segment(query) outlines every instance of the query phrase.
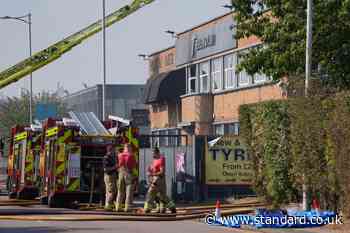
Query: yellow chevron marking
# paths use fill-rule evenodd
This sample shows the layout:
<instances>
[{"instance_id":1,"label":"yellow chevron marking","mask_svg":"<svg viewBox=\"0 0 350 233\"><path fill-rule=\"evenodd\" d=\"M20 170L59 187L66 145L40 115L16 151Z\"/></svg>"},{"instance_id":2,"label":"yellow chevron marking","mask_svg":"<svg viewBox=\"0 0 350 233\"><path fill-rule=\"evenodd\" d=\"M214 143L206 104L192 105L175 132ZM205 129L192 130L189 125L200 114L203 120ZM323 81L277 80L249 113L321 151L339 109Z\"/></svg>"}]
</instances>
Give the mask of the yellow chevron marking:
<instances>
[{"instance_id":1,"label":"yellow chevron marking","mask_svg":"<svg viewBox=\"0 0 350 233\"><path fill-rule=\"evenodd\" d=\"M65 131L63 136L61 136L58 140L59 143L64 143L66 139L72 135L72 131L70 130L66 130L68 131Z\"/></svg>"},{"instance_id":2,"label":"yellow chevron marking","mask_svg":"<svg viewBox=\"0 0 350 233\"><path fill-rule=\"evenodd\" d=\"M65 162L65 146L62 142L60 145L59 143L57 157L57 161L63 162L64 160Z\"/></svg>"},{"instance_id":3,"label":"yellow chevron marking","mask_svg":"<svg viewBox=\"0 0 350 233\"><path fill-rule=\"evenodd\" d=\"M78 179L76 179L72 184L71 183L67 189L69 191L75 191L79 189L80 185L80 180Z\"/></svg>"},{"instance_id":4,"label":"yellow chevron marking","mask_svg":"<svg viewBox=\"0 0 350 233\"><path fill-rule=\"evenodd\" d=\"M64 171L65 167L65 162L64 162L57 167L55 172L55 176L59 175Z\"/></svg>"}]
</instances>

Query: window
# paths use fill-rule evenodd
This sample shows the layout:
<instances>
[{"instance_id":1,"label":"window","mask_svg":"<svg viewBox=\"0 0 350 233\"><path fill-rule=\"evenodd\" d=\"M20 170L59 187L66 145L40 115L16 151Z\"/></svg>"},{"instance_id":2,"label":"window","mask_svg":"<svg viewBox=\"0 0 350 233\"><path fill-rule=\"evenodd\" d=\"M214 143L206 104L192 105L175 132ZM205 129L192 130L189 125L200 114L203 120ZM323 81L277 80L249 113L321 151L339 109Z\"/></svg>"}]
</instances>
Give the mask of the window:
<instances>
[{"instance_id":1,"label":"window","mask_svg":"<svg viewBox=\"0 0 350 233\"><path fill-rule=\"evenodd\" d=\"M214 134L218 136L223 136L224 134L224 125L222 124L218 124L220 125L214 125Z\"/></svg>"},{"instance_id":2,"label":"window","mask_svg":"<svg viewBox=\"0 0 350 233\"><path fill-rule=\"evenodd\" d=\"M188 92L189 94L198 92L197 91L197 65L191 65L188 69Z\"/></svg>"},{"instance_id":3,"label":"window","mask_svg":"<svg viewBox=\"0 0 350 233\"><path fill-rule=\"evenodd\" d=\"M201 92L209 92L209 62L204 62L199 65L200 75L200 86Z\"/></svg>"},{"instance_id":4,"label":"window","mask_svg":"<svg viewBox=\"0 0 350 233\"><path fill-rule=\"evenodd\" d=\"M249 85L249 84L251 77L245 70L242 70L238 75L238 86L245 86ZM241 64L239 63L243 60L244 56L243 54L239 55L238 54L237 64Z\"/></svg>"},{"instance_id":5,"label":"window","mask_svg":"<svg viewBox=\"0 0 350 233\"><path fill-rule=\"evenodd\" d=\"M236 63L237 58L236 54L231 54L224 57L224 74L225 88L232 88L236 87L236 79L235 68L237 61Z\"/></svg>"},{"instance_id":6,"label":"window","mask_svg":"<svg viewBox=\"0 0 350 233\"><path fill-rule=\"evenodd\" d=\"M216 91L222 89L222 58L217 58L212 61L212 87L213 91Z\"/></svg>"},{"instance_id":7,"label":"window","mask_svg":"<svg viewBox=\"0 0 350 233\"><path fill-rule=\"evenodd\" d=\"M218 124L214 125L214 134L218 136L229 135L239 135L239 123L237 122L233 123L228 123Z\"/></svg>"},{"instance_id":8,"label":"window","mask_svg":"<svg viewBox=\"0 0 350 233\"><path fill-rule=\"evenodd\" d=\"M260 73L256 73L254 76L254 81L255 85L257 83L261 83L267 81L267 76L264 74Z\"/></svg>"},{"instance_id":9,"label":"window","mask_svg":"<svg viewBox=\"0 0 350 233\"><path fill-rule=\"evenodd\" d=\"M224 131L225 135L239 135L239 123L237 122L234 123L224 124Z\"/></svg>"}]
</instances>

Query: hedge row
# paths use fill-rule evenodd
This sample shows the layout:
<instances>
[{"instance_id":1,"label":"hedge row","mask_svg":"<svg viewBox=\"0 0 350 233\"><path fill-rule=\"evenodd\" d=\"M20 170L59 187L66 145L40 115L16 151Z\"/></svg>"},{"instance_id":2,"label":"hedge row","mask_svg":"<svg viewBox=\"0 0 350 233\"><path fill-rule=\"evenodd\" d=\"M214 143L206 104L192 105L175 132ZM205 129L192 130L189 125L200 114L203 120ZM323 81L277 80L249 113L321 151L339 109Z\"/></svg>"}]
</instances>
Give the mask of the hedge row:
<instances>
[{"instance_id":1,"label":"hedge row","mask_svg":"<svg viewBox=\"0 0 350 233\"><path fill-rule=\"evenodd\" d=\"M311 197L317 197L321 202L323 208L339 211L349 214L350 204L350 153L350 93L342 93L327 98L315 96L309 98L299 97L286 100L264 102L257 104L240 106L241 135L246 142L253 159L256 173L254 186L257 193L265 198L276 207L289 201L301 201L302 185L305 183Z\"/></svg>"}]
</instances>

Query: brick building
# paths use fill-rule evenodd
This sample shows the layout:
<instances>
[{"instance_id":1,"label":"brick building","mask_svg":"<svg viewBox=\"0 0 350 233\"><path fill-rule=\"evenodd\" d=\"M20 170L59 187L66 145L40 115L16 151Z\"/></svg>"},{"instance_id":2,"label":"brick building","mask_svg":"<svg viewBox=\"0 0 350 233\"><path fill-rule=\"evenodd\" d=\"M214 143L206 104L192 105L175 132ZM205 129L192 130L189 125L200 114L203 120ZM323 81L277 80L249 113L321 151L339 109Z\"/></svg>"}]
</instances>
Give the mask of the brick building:
<instances>
[{"instance_id":1,"label":"brick building","mask_svg":"<svg viewBox=\"0 0 350 233\"><path fill-rule=\"evenodd\" d=\"M239 134L239 105L284 98L283 92L278 84L271 82L270 78L262 74L249 75L244 71L238 72L236 68L245 53L251 48L263 45L257 37L252 37L236 40L235 35L236 24L230 12L178 34L177 33L175 46L160 51L149 55L149 61L150 77L147 82L145 96L145 103L149 105L150 111L151 129L153 134L160 134L215 135ZM166 141L159 144L170 144Z\"/></svg>"}]
</instances>

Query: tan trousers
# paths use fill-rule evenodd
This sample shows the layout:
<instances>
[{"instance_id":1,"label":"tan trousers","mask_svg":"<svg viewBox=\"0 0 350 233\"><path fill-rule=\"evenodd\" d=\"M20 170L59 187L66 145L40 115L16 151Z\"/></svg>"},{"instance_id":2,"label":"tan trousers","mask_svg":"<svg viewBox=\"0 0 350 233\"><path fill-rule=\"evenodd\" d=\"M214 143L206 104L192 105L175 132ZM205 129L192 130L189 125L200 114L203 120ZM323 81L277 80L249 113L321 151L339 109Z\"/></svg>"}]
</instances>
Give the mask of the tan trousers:
<instances>
[{"instance_id":1,"label":"tan trousers","mask_svg":"<svg viewBox=\"0 0 350 233\"><path fill-rule=\"evenodd\" d=\"M166 181L164 176L158 177L160 176L152 176L152 181L147 193L144 208L147 211L151 209L151 204L152 206L157 197L158 198L160 203L160 208L163 209L165 204L168 209L174 209L175 207L175 203L167 196L166 191Z\"/></svg>"},{"instance_id":2,"label":"tan trousers","mask_svg":"<svg viewBox=\"0 0 350 233\"><path fill-rule=\"evenodd\" d=\"M120 211L122 207L123 203L123 200L125 200L124 211L126 212L130 210L130 207L132 203L134 190L133 187L133 176L129 170L128 172L125 168L120 168L118 174L118 184L117 182L118 189L118 193L116 201L116 211Z\"/></svg>"},{"instance_id":3,"label":"tan trousers","mask_svg":"<svg viewBox=\"0 0 350 233\"><path fill-rule=\"evenodd\" d=\"M105 174L104 175L104 180L106 189L106 193L105 208L110 209L113 207L113 203L115 199L116 193L116 175L115 173L111 175Z\"/></svg>"}]
</instances>

